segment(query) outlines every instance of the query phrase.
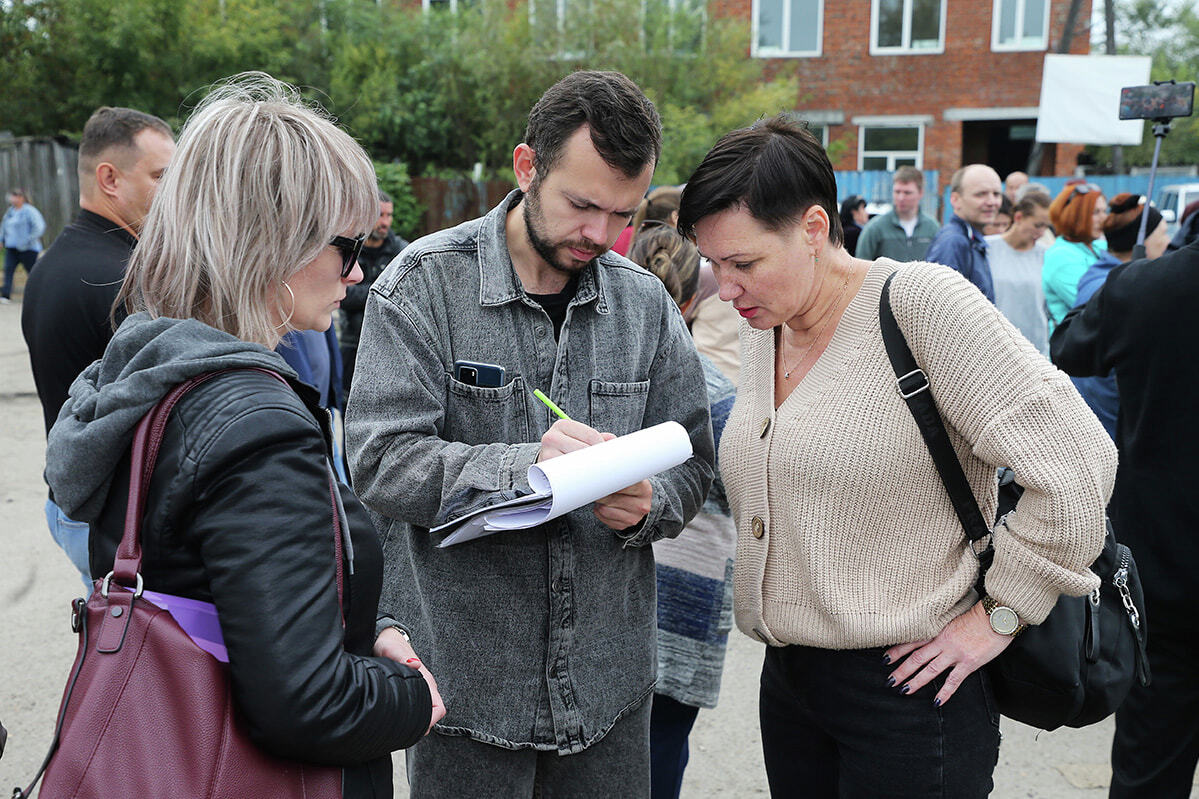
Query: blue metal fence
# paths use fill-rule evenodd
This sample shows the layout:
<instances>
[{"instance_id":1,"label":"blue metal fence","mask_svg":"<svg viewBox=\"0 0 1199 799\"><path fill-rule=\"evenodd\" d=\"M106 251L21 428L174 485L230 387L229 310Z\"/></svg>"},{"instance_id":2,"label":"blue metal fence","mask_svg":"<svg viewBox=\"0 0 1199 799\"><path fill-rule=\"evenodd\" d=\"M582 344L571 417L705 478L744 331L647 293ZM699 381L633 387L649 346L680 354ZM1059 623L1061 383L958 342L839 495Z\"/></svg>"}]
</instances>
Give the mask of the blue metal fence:
<instances>
[{"instance_id":1,"label":"blue metal fence","mask_svg":"<svg viewBox=\"0 0 1199 799\"><path fill-rule=\"evenodd\" d=\"M893 173L888 171L835 171L839 201L855 194L862 196L870 203L890 204ZM1100 187L1105 197L1110 198L1121 192L1144 194L1148 188L1148 175L1108 175L1087 177L1088 181ZM942 208L947 214L951 208L949 201L949 185L944 186L940 197L936 194L939 178L939 170L924 170L925 192L921 205L921 210L932 217L943 220ZM1044 185L1048 190L1051 198L1057 195L1071 177L1033 177L1032 181ZM1158 186L1163 185L1159 177Z\"/></svg>"},{"instance_id":2,"label":"blue metal fence","mask_svg":"<svg viewBox=\"0 0 1199 799\"><path fill-rule=\"evenodd\" d=\"M836 171L835 176L837 185L839 202L855 194L864 197L868 203L891 204L892 172L887 171ZM923 170L925 191L920 210L934 218L938 216L938 200L936 192L939 174L939 170Z\"/></svg>"},{"instance_id":3,"label":"blue metal fence","mask_svg":"<svg viewBox=\"0 0 1199 799\"><path fill-rule=\"evenodd\" d=\"M1105 198L1109 200L1117 194L1126 192L1144 195L1148 189L1149 175L1106 175L1104 176L1087 176L1086 180L1100 188ZM1031 181L1045 186L1052 200L1061 191L1072 177L1033 177ZM951 210L949 199L950 191L948 185L944 189L942 199L947 212ZM1160 176L1157 181L1157 186L1162 186L1162 181Z\"/></svg>"}]
</instances>

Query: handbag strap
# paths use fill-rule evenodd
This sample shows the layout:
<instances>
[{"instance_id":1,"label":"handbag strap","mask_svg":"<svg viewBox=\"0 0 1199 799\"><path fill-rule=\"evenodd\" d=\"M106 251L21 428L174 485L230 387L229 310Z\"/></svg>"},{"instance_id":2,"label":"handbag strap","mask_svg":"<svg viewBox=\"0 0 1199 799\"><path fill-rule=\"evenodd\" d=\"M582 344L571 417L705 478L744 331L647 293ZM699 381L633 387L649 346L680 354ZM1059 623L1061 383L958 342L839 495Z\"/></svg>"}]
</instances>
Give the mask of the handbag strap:
<instances>
[{"instance_id":1,"label":"handbag strap","mask_svg":"<svg viewBox=\"0 0 1199 799\"><path fill-rule=\"evenodd\" d=\"M897 378L896 390L905 401L921 433L939 475L967 537L973 544L991 534L965 475L931 391L926 373L920 368L893 314L889 298L889 290L896 273L892 273L884 283L879 301L879 315L883 341L890 361Z\"/></svg>"},{"instance_id":2,"label":"handbag strap","mask_svg":"<svg viewBox=\"0 0 1199 799\"><path fill-rule=\"evenodd\" d=\"M196 376L176 386L147 413L138 424L131 447L130 484L123 535L116 554L113 570L105 581L105 589L110 578L135 590L135 599L141 592L141 550L140 529L150 481L161 445L170 412L182 397L197 386L225 372L253 370L269 375L290 387L287 380L274 371L257 367L243 367L214 371ZM67 709L89 648L86 600L77 598L73 603L73 625L81 637L79 655L65 691L49 751L29 785L23 790L18 786L12 792L13 799L31 799L33 789L41 779L59 746ZM333 519L337 593L341 621L344 628L344 610L343 537L348 535L342 525L336 483L329 467L330 497Z\"/></svg>"},{"instance_id":3,"label":"handbag strap","mask_svg":"<svg viewBox=\"0 0 1199 799\"><path fill-rule=\"evenodd\" d=\"M273 377L286 385L287 381L279 374L270 370L254 367L246 369L224 369L197 375L174 387L142 419L135 430L131 448L130 471L130 484L122 539L118 546L111 576L120 584L130 588L135 588L140 570L142 553L140 531L150 483L170 413L183 396L196 387L219 375L232 371L258 371Z\"/></svg>"}]
</instances>

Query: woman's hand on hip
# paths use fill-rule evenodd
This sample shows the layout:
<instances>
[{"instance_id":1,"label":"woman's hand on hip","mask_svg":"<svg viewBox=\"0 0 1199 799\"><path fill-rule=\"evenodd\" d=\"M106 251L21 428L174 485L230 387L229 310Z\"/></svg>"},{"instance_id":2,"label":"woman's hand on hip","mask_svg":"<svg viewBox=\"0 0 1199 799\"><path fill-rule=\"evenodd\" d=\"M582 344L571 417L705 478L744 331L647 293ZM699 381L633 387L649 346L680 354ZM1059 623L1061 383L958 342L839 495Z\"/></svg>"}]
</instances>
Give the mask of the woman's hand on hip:
<instances>
[{"instance_id":1,"label":"woman's hand on hip","mask_svg":"<svg viewBox=\"0 0 1199 799\"><path fill-rule=\"evenodd\" d=\"M426 734L446 715L446 708L438 689L436 681L431 673L416 654L410 642L394 628L388 627L380 633L372 649L376 656L387 658L419 671L428 686L432 703L431 719Z\"/></svg>"},{"instance_id":2,"label":"woman's hand on hip","mask_svg":"<svg viewBox=\"0 0 1199 799\"><path fill-rule=\"evenodd\" d=\"M1012 636L997 634L991 627L989 619L980 602L953 620L934 639L893 646L885 652L888 662L900 664L889 676L888 685L904 693L914 693L941 674L946 674L944 685L933 700L939 706L948 700L967 677L1002 653L1012 641Z\"/></svg>"}]
</instances>

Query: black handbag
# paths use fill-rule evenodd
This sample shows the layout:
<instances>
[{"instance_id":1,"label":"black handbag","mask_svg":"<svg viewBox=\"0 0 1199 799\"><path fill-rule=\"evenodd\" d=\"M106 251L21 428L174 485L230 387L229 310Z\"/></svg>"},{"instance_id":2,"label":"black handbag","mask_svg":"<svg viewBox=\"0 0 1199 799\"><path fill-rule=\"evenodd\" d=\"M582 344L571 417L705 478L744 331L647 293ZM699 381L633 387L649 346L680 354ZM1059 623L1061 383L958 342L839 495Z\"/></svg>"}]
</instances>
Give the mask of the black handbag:
<instances>
[{"instance_id":1,"label":"black handbag","mask_svg":"<svg viewBox=\"0 0 1199 799\"><path fill-rule=\"evenodd\" d=\"M1024 630L987 668L1000 713L1028 725L1052 731L1060 726L1081 727L1098 722L1115 712L1136 680L1144 687L1151 681L1146 651L1146 627L1141 582L1129 547L1118 543L1108 519L1103 550L1090 568L1101 580L1100 588L1086 597L1061 596L1045 620ZM980 565L976 591L983 596L985 575L994 555L990 527L986 524L956 454L929 387L927 376L917 363L892 313L888 294L893 274L884 284L880 300L880 321L884 343L897 379L897 389L915 419ZM1004 470L999 487L999 512L995 525L1004 524L1021 491L1010 470Z\"/></svg>"}]
</instances>

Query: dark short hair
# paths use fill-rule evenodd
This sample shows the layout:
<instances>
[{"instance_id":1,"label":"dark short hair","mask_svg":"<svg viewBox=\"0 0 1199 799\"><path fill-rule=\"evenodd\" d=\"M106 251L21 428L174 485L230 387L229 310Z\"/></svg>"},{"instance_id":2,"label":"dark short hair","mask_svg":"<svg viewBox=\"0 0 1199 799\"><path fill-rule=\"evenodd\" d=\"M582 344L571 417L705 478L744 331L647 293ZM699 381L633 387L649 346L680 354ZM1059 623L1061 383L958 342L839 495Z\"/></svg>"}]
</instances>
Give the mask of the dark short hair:
<instances>
[{"instance_id":1,"label":"dark short hair","mask_svg":"<svg viewBox=\"0 0 1199 799\"><path fill-rule=\"evenodd\" d=\"M24 189L19 187L14 187L9 190L8 194L11 196L18 196L27 199L26 193Z\"/></svg>"},{"instance_id":2,"label":"dark short hair","mask_svg":"<svg viewBox=\"0 0 1199 799\"><path fill-rule=\"evenodd\" d=\"M893 176L893 184L899 182L914 183L921 192L924 188L924 177L922 172L914 166L908 165L903 165L898 168Z\"/></svg>"},{"instance_id":3,"label":"dark short hair","mask_svg":"<svg viewBox=\"0 0 1199 799\"><path fill-rule=\"evenodd\" d=\"M854 194L842 201L840 208L840 215L843 225L849 224L852 220L854 212L860 208L866 206L867 202L862 196Z\"/></svg>"},{"instance_id":4,"label":"dark short hair","mask_svg":"<svg viewBox=\"0 0 1199 799\"><path fill-rule=\"evenodd\" d=\"M156 116L129 108L104 106L97 109L86 122L79 148L79 167L81 172L90 172L95 166L95 160L112 147L131 148L135 145L134 139L142 130L153 129L170 138L173 134L168 124Z\"/></svg>"},{"instance_id":5,"label":"dark short hair","mask_svg":"<svg viewBox=\"0 0 1199 799\"><path fill-rule=\"evenodd\" d=\"M661 153L661 121L655 107L634 82L621 73L610 71L576 71L558 81L546 91L530 111L524 141L534 151L534 164L539 180L548 175L560 158L566 141L583 125L588 126L592 144L605 162L630 178L639 176L647 166L655 166Z\"/></svg>"},{"instance_id":6,"label":"dark short hair","mask_svg":"<svg viewBox=\"0 0 1199 799\"><path fill-rule=\"evenodd\" d=\"M747 128L736 130L724 135L704 158L684 187L679 214L678 229L685 237L694 238L696 224L704 218L736 206L744 206L752 216L769 230L777 231L795 222L814 205L822 207L829 217L829 240L838 245L843 242L843 231L836 200L836 183L832 166L822 145L803 125L797 124L784 115L778 115Z\"/></svg>"},{"instance_id":7,"label":"dark short hair","mask_svg":"<svg viewBox=\"0 0 1199 799\"><path fill-rule=\"evenodd\" d=\"M386 192L379 188L378 193L378 198L380 203L393 203L392 197Z\"/></svg>"},{"instance_id":8,"label":"dark short hair","mask_svg":"<svg viewBox=\"0 0 1199 799\"><path fill-rule=\"evenodd\" d=\"M1110 252L1125 253L1132 251L1138 237L1145 199L1140 195L1128 193L1119 193L1111 200L1108 207L1109 214L1103 225L1104 234ZM1150 205L1146 229L1146 236L1152 234L1161 223L1163 217L1158 209Z\"/></svg>"}]
</instances>

